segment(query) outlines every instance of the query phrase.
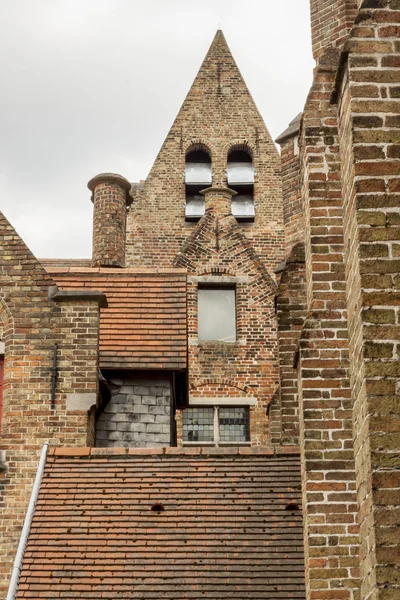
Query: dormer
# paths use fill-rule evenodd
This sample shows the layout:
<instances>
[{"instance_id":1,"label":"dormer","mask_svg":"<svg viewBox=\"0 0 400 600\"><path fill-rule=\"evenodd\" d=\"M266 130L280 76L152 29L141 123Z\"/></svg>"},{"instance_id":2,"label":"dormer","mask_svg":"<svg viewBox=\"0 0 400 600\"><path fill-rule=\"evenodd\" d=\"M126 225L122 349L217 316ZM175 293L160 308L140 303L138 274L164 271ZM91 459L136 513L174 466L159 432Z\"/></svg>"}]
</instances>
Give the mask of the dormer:
<instances>
[{"instance_id":1,"label":"dormer","mask_svg":"<svg viewBox=\"0 0 400 600\"><path fill-rule=\"evenodd\" d=\"M254 199L254 169L251 154L245 146L244 148L235 148L231 149L228 155L227 178L228 187L238 194L232 198L232 213L238 221L253 221L255 216Z\"/></svg>"},{"instance_id":2,"label":"dormer","mask_svg":"<svg viewBox=\"0 0 400 600\"><path fill-rule=\"evenodd\" d=\"M205 209L205 202L204 197L200 193L201 190L212 185L212 167L210 154L207 148L201 145L190 149L186 154L185 173L185 182L186 198L185 217L187 221L198 221L204 215Z\"/></svg>"}]
</instances>

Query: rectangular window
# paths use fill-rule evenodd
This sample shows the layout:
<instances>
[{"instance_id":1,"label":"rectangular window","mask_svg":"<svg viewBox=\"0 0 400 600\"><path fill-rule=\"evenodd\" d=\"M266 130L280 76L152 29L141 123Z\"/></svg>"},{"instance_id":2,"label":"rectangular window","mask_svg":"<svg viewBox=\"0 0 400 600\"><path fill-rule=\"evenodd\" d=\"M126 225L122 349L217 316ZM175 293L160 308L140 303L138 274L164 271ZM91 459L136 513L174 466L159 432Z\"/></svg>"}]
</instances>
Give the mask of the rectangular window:
<instances>
[{"instance_id":1,"label":"rectangular window","mask_svg":"<svg viewBox=\"0 0 400 600\"><path fill-rule=\"evenodd\" d=\"M236 292L235 288L229 287L214 287L199 287L198 292L198 336L199 340L208 341L212 341L232 342L236 341Z\"/></svg>"},{"instance_id":2,"label":"rectangular window","mask_svg":"<svg viewBox=\"0 0 400 600\"><path fill-rule=\"evenodd\" d=\"M183 411L183 436L185 441L194 442L210 442L214 441L214 407L208 407L206 408L188 408Z\"/></svg>"},{"instance_id":3,"label":"rectangular window","mask_svg":"<svg viewBox=\"0 0 400 600\"><path fill-rule=\"evenodd\" d=\"M245 443L250 441L250 429L249 406L243 406L229 407L223 406L217 406L213 407L198 407L188 408L183 411L183 442L196 443L231 444Z\"/></svg>"}]
</instances>

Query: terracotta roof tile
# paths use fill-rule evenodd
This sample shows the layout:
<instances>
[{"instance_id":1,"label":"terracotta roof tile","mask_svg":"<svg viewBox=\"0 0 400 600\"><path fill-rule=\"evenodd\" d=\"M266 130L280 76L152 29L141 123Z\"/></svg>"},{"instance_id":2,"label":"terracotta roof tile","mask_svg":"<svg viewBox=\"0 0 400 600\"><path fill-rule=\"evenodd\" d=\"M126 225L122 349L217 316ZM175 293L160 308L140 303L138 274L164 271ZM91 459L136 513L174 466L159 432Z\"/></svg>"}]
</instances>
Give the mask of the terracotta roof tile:
<instances>
[{"instance_id":1,"label":"terracotta roof tile","mask_svg":"<svg viewBox=\"0 0 400 600\"><path fill-rule=\"evenodd\" d=\"M47 268L61 290L85 290L90 289L104 292L107 296L108 308L101 309L100 338L100 367L105 368L154 369L165 369L174 370L186 368L187 362L187 318L186 295L186 272L181 269L139 269L105 269L76 267L70 268Z\"/></svg>"},{"instance_id":2,"label":"terracotta roof tile","mask_svg":"<svg viewBox=\"0 0 400 600\"><path fill-rule=\"evenodd\" d=\"M158 449L143 451L88 451L81 456L51 453L48 458L25 554L17 598L58 598L155 600L159 598L179 600L187 599L280 600L305 598L301 511L286 510L287 504L292 501L301 502L299 457L293 454L277 456L267 452L251 456L221 451L215 455L205 454L198 448L168 453ZM152 510L155 504L162 505L163 510Z\"/></svg>"}]
</instances>

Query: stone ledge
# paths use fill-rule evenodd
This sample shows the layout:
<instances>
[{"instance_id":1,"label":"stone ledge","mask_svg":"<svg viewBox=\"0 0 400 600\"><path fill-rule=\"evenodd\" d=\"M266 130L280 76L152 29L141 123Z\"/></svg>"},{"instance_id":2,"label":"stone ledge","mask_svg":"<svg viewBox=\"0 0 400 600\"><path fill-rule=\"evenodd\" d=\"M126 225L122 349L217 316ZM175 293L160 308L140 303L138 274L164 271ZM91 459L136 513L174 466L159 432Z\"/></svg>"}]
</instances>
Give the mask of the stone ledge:
<instances>
[{"instance_id":1,"label":"stone ledge","mask_svg":"<svg viewBox=\"0 0 400 600\"><path fill-rule=\"evenodd\" d=\"M209 447L198 446L194 447L170 447L148 448L98 448L84 447L70 448L50 447L48 454L50 456L80 457L101 456L123 456L127 457L131 456L166 455L221 456L241 456L248 455L269 456L300 455L300 450L299 446L258 447L255 446L237 447Z\"/></svg>"},{"instance_id":2,"label":"stone ledge","mask_svg":"<svg viewBox=\"0 0 400 600\"><path fill-rule=\"evenodd\" d=\"M56 302L62 302L87 301L94 301L98 303L100 308L107 308L108 304L106 296L103 292L99 291L91 290L59 290L57 286L53 286L49 288L49 300Z\"/></svg>"}]
</instances>

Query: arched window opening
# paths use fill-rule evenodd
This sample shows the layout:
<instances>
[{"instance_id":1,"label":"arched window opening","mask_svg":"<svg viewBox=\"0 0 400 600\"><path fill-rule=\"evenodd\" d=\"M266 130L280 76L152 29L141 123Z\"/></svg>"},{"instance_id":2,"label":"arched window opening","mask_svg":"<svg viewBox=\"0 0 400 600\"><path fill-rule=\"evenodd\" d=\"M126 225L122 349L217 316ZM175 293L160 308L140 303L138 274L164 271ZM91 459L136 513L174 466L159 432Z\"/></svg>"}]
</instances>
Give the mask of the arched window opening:
<instances>
[{"instance_id":1,"label":"arched window opening","mask_svg":"<svg viewBox=\"0 0 400 600\"><path fill-rule=\"evenodd\" d=\"M186 157L185 174L186 198L186 205L185 216L187 221L198 221L204 215L205 209L205 199L199 192L212 184L212 177L211 158L208 152L203 149L194 149L189 151Z\"/></svg>"},{"instance_id":2,"label":"arched window opening","mask_svg":"<svg viewBox=\"0 0 400 600\"><path fill-rule=\"evenodd\" d=\"M227 174L228 186L238 193L232 199L232 214L240 221L253 221L255 216L254 199L254 169L252 159L248 151L243 149L234 149L229 152Z\"/></svg>"}]
</instances>

